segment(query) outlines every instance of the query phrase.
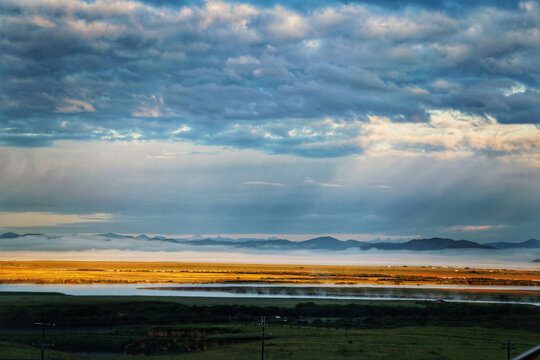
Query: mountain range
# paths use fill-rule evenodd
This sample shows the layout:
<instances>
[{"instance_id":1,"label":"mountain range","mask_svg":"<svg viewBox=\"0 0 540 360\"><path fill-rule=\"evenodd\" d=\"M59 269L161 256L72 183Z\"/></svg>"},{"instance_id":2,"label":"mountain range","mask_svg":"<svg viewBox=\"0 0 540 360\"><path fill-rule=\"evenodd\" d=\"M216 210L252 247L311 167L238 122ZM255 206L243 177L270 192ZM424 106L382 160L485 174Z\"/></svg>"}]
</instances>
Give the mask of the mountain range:
<instances>
[{"instance_id":1,"label":"mountain range","mask_svg":"<svg viewBox=\"0 0 540 360\"><path fill-rule=\"evenodd\" d=\"M479 243L467 240L457 240L437 237L420 239L414 239L404 242L365 242L354 240L342 241L330 236L318 237L303 241L292 241L285 239L256 239L252 238L234 239L220 237L195 240L179 238L169 238L162 236L150 237L144 234L136 236L110 233L96 235L109 239L136 239L146 241L160 241L197 246L219 246L239 248L269 250L327 250L336 251L354 248L365 250L373 249L384 250L400 250L421 251L454 249L490 249L494 250L517 249L527 249L540 248L540 241L535 239L519 242L503 242ZM14 239L38 234L20 234L9 232L0 234L0 239Z\"/></svg>"}]
</instances>

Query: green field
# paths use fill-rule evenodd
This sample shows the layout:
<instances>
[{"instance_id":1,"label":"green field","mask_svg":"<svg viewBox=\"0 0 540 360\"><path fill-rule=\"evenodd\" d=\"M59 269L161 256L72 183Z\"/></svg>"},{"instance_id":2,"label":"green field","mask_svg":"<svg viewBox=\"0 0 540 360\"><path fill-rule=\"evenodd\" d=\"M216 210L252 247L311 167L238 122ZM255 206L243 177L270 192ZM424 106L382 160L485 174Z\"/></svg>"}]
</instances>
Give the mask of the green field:
<instances>
[{"instance_id":1,"label":"green field","mask_svg":"<svg viewBox=\"0 0 540 360\"><path fill-rule=\"evenodd\" d=\"M46 343L55 343L54 350L45 350L45 359L83 359L101 353L99 359L122 358L128 353L131 359L261 359L261 327L257 324L261 316L266 316L265 341L265 359L506 359L506 343L512 343L511 355L515 356L540 343L540 308L524 305L474 304L415 302L324 300L314 302L300 299L227 299L164 297L78 297L53 294L30 294L0 293L0 359L39 359L40 350L30 344L40 342L41 330L31 322L42 320L56 322L56 327L47 328Z\"/></svg>"}]
</instances>

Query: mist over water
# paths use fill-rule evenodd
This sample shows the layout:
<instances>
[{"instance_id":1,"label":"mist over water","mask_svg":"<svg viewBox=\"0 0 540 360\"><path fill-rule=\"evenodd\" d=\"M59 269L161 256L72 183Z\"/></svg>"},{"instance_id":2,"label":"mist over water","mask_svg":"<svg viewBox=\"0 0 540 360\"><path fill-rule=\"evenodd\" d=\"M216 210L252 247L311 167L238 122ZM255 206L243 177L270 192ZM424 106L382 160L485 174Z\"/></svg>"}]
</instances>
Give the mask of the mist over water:
<instances>
[{"instance_id":1,"label":"mist over water","mask_svg":"<svg viewBox=\"0 0 540 360\"><path fill-rule=\"evenodd\" d=\"M339 251L307 250L284 250L250 249L225 246L201 246L163 241L131 238L112 239L94 235L72 235L54 236L36 235L13 239L0 239L0 260L44 260L105 261L167 261L190 262L217 262L283 264L331 265L384 266L445 266L487 268L532 269L540 270L540 263L532 261L540 257L540 249L470 249L427 251L417 251L362 250L355 248Z\"/></svg>"},{"instance_id":2,"label":"mist over water","mask_svg":"<svg viewBox=\"0 0 540 360\"><path fill-rule=\"evenodd\" d=\"M477 302L486 303L514 303L540 306L537 294L513 294L504 291L524 289L520 287L484 287L496 291L486 292L477 287L430 285L414 286L370 285L343 286L337 285L312 285L272 284L183 284L179 285L167 284L87 284L83 285L65 284L0 284L0 292L55 292L75 296L171 296L194 297L233 298L282 298L315 299L368 300L373 301L384 300L417 301ZM536 292L540 291L539 287L530 287L525 290Z\"/></svg>"}]
</instances>

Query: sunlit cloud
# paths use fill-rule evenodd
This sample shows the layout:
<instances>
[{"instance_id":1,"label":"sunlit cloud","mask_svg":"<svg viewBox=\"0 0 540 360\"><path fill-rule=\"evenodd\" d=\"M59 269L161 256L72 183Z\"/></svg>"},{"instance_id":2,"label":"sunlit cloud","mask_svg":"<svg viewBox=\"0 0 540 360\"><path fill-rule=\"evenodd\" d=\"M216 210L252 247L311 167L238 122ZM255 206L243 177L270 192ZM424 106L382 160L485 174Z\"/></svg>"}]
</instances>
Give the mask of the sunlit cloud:
<instances>
[{"instance_id":1,"label":"sunlit cloud","mask_svg":"<svg viewBox=\"0 0 540 360\"><path fill-rule=\"evenodd\" d=\"M480 231L491 230L508 228L510 226L506 225L457 225L452 227L451 226L450 230L461 231L467 232L468 231Z\"/></svg>"},{"instance_id":2,"label":"sunlit cloud","mask_svg":"<svg viewBox=\"0 0 540 360\"><path fill-rule=\"evenodd\" d=\"M86 223L105 222L111 220L111 214L104 214L100 213L90 214L60 214L44 212L0 212L0 227L11 228L24 228L46 226L53 226L73 224Z\"/></svg>"},{"instance_id":3,"label":"sunlit cloud","mask_svg":"<svg viewBox=\"0 0 540 360\"><path fill-rule=\"evenodd\" d=\"M539 143L540 145L540 128L533 124L501 124L495 119L489 116L473 116L454 111L431 110L429 123L395 123L386 118L371 116L368 124L357 124L361 129L361 135L358 140L366 152L374 153L387 151L437 153L446 151L459 153L490 152L502 154L520 153L540 155Z\"/></svg>"},{"instance_id":4,"label":"sunlit cloud","mask_svg":"<svg viewBox=\"0 0 540 360\"><path fill-rule=\"evenodd\" d=\"M61 113L68 113L89 112L94 112L95 110L93 106L89 103L81 100L73 99L64 99L63 101L63 105L59 106L56 110Z\"/></svg>"}]
</instances>

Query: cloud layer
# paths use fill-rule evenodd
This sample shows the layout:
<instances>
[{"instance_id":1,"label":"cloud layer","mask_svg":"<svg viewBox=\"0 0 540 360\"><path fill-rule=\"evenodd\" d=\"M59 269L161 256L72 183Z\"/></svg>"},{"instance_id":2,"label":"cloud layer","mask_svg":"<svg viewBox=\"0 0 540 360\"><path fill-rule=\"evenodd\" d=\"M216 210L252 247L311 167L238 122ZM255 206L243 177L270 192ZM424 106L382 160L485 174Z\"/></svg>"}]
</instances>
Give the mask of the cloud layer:
<instances>
[{"instance_id":1,"label":"cloud layer","mask_svg":"<svg viewBox=\"0 0 540 360\"><path fill-rule=\"evenodd\" d=\"M416 152L439 151L457 146L465 152L530 152L538 143L540 103L539 89L540 5L536 2L500 2L416 1L404 6L387 1L331 2L320 1L309 7L287 2L228 2L94 1L60 0L24 1L6 0L0 6L1 71L0 76L0 143L16 146L48 146L59 140L182 140L199 144L220 145L313 157L338 157L370 151L373 138L382 134L376 127L383 118L388 124L383 131L393 131L390 146ZM466 114L456 136L448 136L450 128L438 121L440 112ZM491 141L486 138L502 131L506 137ZM408 134L419 130L422 137L400 135L402 129Z\"/></svg>"},{"instance_id":2,"label":"cloud layer","mask_svg":"<svg viewBox=\"0 0 540 360\"><path fill-rule=\"evenodd\" d=\"M540 89L540 5L539 1L378 0L297 2L248 0L206 1L5 0L0 2L0 191L0 227L6 230L193 234L202 233L376 234L383 236L413 234L485 240L523 240L540 235Z\"/></svg>"},{"instance_id":3,"label":"cloud layer","mask_svg":"<svg viewBox=\"0 0 540 360\"><path fill-rule=\"evenodd\" d=\"M109 232L175 234L373 234L372 238L393 235L442 236L479 241L522 241L540 235L540 189L538 185L540 167L531 167L527 158L510 156L501 158L422 154L407 156L390 152L326 159L302 158L290 155L272 155L250 150L225 149L221 147L195 146L186 143L140 142L60 142L54 147L36 149L32 148L0 147L1 156L0 201L2 211L12 213L12 224L1 223L2 231L81 233ZM26 214L37 211L57 214L56 223L72 223L56 227L16 228L34 220Z\"/></svg>"}]
</instances>

